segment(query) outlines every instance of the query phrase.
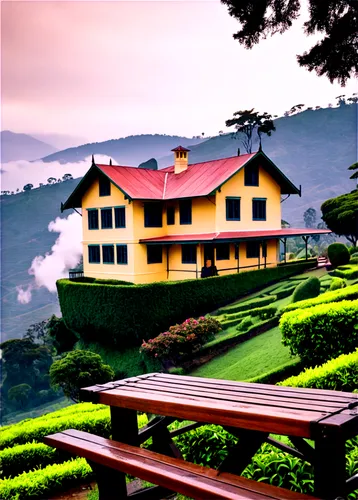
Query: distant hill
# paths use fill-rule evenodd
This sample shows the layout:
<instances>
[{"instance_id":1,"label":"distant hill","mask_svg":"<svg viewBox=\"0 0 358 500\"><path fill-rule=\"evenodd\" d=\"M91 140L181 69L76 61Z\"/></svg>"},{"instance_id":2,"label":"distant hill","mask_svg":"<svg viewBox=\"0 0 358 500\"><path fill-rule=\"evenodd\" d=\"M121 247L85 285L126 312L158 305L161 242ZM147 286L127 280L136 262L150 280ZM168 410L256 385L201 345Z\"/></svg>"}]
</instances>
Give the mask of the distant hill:
<instances>
[{"instance_id":1,"label":"distant hill","mask_svg":"<svg viewBox=\"0 0 358 500\"><path fill-rule=\"evenodd\" d=\"M48 162L57 161L61 163L78 162L93 154L100 154L107 155L113 158L116 163L125 166L136 166L152 157L157 158L164 156L172 149L180 144L184 146L188 146L198 143L201 139L190 139L185 137L164 135L157 134L153 135L139 135L95 143L84 144L84 145L63 150L42 158L44 162Z\"/></svg>"},{"instance_id":2,"label":"distant hill","mask_svg":"<svg viewBox=\"0 0 358 500\"><path fill-rule=\"evenodd\" d=\"M306 111L290 117L282 117L275 121L276 130L270 138L263 137L263 150L275 163L297 186L302 185L302 199L294 195L282 204L284 217L292 224L303 224L302 214L308 208L312 206L320 212L320 205L327 199L351 190L355 187L354 181L350 181L347 169L351 164L357 161L357 103L340 107ZM199 144L192 146L189 155L189 163L195 163L213 159L218 159L236 155L239 146L243 154L244 149L238 140L234 140L227 134L207 140ZM163 168L173 164L173 157L171 153L158 159L158 167ZM257 150L257 144L252 150Z\"/></svg>"},{"instance_id":3,"label":"distant hill","mask_svg":"<svg viewBox=\"0 0 358 500\"><path fill-rule=\"evenodd\" d=\"M9 338L22 336L30 324L40 321L60 312L56 293L52 294L44 289L34 290L32 301L28 304L20 304L17 300L16 286L25 286L33 281L33 277L28 274L28 270L34 258L38 255L43 255L50 250L58 236L58 233L49 232L47 228L50 221L61 215L60 210L60 205L69 195L80 180L76 179L52 185L13 195L0 197L0 209L2 214L1 241L1 261L2 265L1 274L1 337L3 341Z\"/></svg>"},{"instance_id":4,"label":"distant hill","mask_svg":"<svg viewBox=\"0 0 358 500\"><path fill-rule=\"evenodd\" d=\"M87 141L82 137L69 135L65 134L45 133L30 133L31 136L39 140L47 143L51 145L58 150L63 150L67 148L80 146Z\"/></svg>"},{"instance_id":5,"label":"distant hill","mask_svg":"<svg viewBox=\"0 0 358 500\"><path fill-rule=\"evenodd\" d=\"M1 162L4 163L11 161L22 160L35 160L47 155L51 154L57 151L56 148L27 134L15 133L7 130L5 131L1 131Z\"/></svg>"}]
</instances>

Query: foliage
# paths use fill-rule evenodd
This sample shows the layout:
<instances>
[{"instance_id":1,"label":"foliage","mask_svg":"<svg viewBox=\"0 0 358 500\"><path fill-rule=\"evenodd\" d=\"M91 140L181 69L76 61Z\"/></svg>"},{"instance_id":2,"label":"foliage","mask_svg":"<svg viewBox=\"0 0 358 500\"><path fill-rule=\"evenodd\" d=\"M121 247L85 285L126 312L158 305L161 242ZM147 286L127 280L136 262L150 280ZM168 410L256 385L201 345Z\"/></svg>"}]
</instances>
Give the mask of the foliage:
<instances>
[{"instance_id":1,"label":"foliage","mask_svg":"<svg viewBox=\"0 0 358 500\"><path fill-rule=\"evenodd\" d=\"M296 302L316 297L320 294L320 282L318 278L314 276L312 276L298 285L293 293L292 302Z\"/></svg>"},{"instance_id":2,"label":"foliage","mask_svg":"<svg viewBox=\"0 0 358 500\"><path fill-rule=\"evenodd\" d=\"M271 295L273 296L257 297L243 301L238 302L227 306L216 311L216 315L227 314L239 313L250 310L250 311L259 309L261 307L271 304L276 301L276 295ZM237 314L235 317L239 317Z\"/></svg>"},{"instance_id":3,"label":"foliage","mask_svg":"<svg viewBox=\"0 0 358 500\"><path fill-rule=\"evenodd\" d=\"M352 254L350 260L350 262L348 263L353 264L358 264L358 253L354 254Z\"/></svg>"},{"instance_id":4,"label":"foliage","mask_svg":"<svg viewBox=\"0 0 358 500\"><path fill-rule=\"evenodd\" d=\"M157 357L161 359L176 361L190 354L197 352L199 348L207 342L214 339L214 336L222 329L219 322L213 318L200 317L198 320L191 318L182 323L170 327L168 331L160 334L155 339L150 339L142 344L140 351L152 357Z\"/></svg>"},{"instance_id":5,"label":"foliage","mask_svg":"<svg viewBox=\"0 0 358 500\"><path fill-rule=\"evenodd\" d=\"M330 285L329 290L332 291L346 287L346 282L344 279L336 277L337 278L333 278Z\"/></svg>"},{"instance_id":6,"label":"foliage","mask_svg":"<svg viewBox=\"0 0 358 500\"><path fill-rule=\"evenodd\" d=\"M73 348L78 339L76 335L70 330L66 326L63 318L59 318L52 314L52 317L48 320L47 325L48 335L52 338L54 347L59 355L70 350Z\"/></svg>"},{"instance_id":7,"label":"foliage","mask_svg":"<svg viewBox=\"0 0 358 500\"><path fill-rule=\"evenodd\" d=\"M44 444L33 441L25 444L7 448L0 451L1 475L3 477L13 477L23 472L28 471L37 467L41 464L42 468L50 464L62 461L61 458L61 454L55 449Z\"/></svg>"},{"instance_id":8,"label":"foliage","mask_svg":"<svg viewBox=\"0 0 358 500\"><path fill-rule=\"evenodd\" d=\"M348 0L334 0L326 3L319 0L310 0L309 18L304 24L305 33L311 35L318 34L323 35L309 51L297 56L299 65L304 67L310 71L315 70L319 76L325 75L332 82L336 80L343 86L349 78L358 75L358 61L357 57L358 47L357 29L358 15L355 3ZM274 0L263 0L259 2L255 0L221 0L222 3L228 6L229 14L240 23L240 30L232 36L248 49L250 49L268 36L277 33L283 33L290 28L299 15L302 2L286 0L278 2Z\"/></svg>"},{"instance_id":9,"label":"foliage","mask_svg":"<svg viewBox=\"0 0 358 500\"><path fill-rule=\"evenodd\" d=\"M328 246L328 257L333 267L339 267L337 266L348 264L348 263L350 259L350 255L348 249L345 244L339 243L334 243Z\"/></svg>"},{"instance_id":10,"label":"foliage","mask_svg":"<svg viewBox=\"0 0 358 500\"><path fill-rule=\"evenodd\" d=\"M280 326L282 333L283 344L289 347L292 354L300 356L303 361L310 365L324 362L338 355L352 352L358 344L358 300L353 301L342 301L338 303L321 304L310 308L300 309L282 314L280 322Z\"/></svg>"},{"instance_id":11,"label":"foliage","mask_svg":"<svg viewBox=\"0 0 358 500\"><path fill-rule=\"evenodd\" d=\"M350 193L344 194L326 201L321 205L322 218L329 228L335 233L340 236L345 236L355 247L358 239L358 190L355 190Z\"/></svg>"},{"instance_id":12,"label":"foliage","mask_svg":"<svg viewBox=\"0 0 358 500\"><path fill-rule=\"evenodd\" d=\"M358 299L358 284L352 285L340 290L326 292L326 293L315 298L311 299L305 300L287 305L282 311L283 313L297 309L302 309L312 307L320 304L324 304L332 302L338 302L346 300L353 300Z\"/></svg>"},{"instance_id":13,"label":"foliage","mask_svg":"<svg viewBox=\"0 0 358 500\"><path fill-rule=\"evenodd\" d=\"M353 266L347 265L349 266L341 266L334 270L329 273L333 276L334 276L346 279L351 280L358 278L358 267L355 265L351 265Z\"/></svg>"},{"instance_id":14,"label":"foliage","mask_svg":"<svg viewBox=\"0 0 358 500\"><path fill-rule=\"evenodd\" d=\"M153 170L158 170L158 164L155 158L152 158L138 165L138 168L143 168Z\"/></svg>"},{"instance_id":15,"label":"foliage","mask_svg":"<svg viewBox=\"0 0 358 500\"><path fill-rule=\"evenodd\" d=\"M291 377L277 384L284 386L323 389L351 392L358 387L358 348L355 352L348 354L343 354L336 358L330 360L322 365L311 368L306 368L303 372L296 376Z\"/></svg>"},{"instance_id":16,"label":"foliage","mask_svg":"<svg viewBox=\"0 0 358 500\"><path fill-rule=\"evenodd\" d=\"M227 120L225 125L228 127L235 126L236 132L235 136L241 139L241 141L247 153L252 153L253 134L256 132L259 140L259 147L261 150L262 138L262 134L266 134L267 136L271 136L271 133L276 130L273 120L271 115L265 112L261 114L253 109L249 110L244 110L233 113L234 118Z\"/></svg>"},{"instance_id":17,"label":"foliage","mask_svg":"<svg viewBox=\"0 0 358 500\"><path fill-rule=\"evenodd\" d=\"M18 402L20 406L20 408L24 408L29 399L31 395L32 389L30 385L26 384L23 383L12 387L9 389L7 394L9 400L14 400Z\"/></svg>"},{"instance_id":18,"label":"foliage","mask_svg":"<svg viewBox=\"0 0 358 500\"><path fill-rule=\"evenodd\" d=\"M33 184L29 183L30 184L26 184L23 188L23 191L29 191L33 188Z\"/></svg>"},{"instance_id":19,"label":"foliage","mask_svg":"<svg viewBox=\"0 0 358 500\"><path fill-rule=\"evenodd\" d=\"M356 162L349 167L348 166L348 170L352 170L354 171L352 175L351 174L350 179L358 179L358 162Z\"/></svg>"},{"instance_id":20,"label":"foliage","mask_svg":"<svg viewBox=\"0 0 358 500\"><path fill-rule=\"evenodd\" d=\"M197 317L226 303L239 298L247 293L303 271L314 264L304 262L298 264L269 268L242 273L210 278L203 280L188 280L176 282L159 282L141 285L117 286L102 285L93 283L78 283L64 279L57 282L58 293L63 317L67 327L79 334L84 341L96 341L120 349L141 344L142 339L146 340L167 329L171 325L181 322L189 316ZM150 311L150 315L145 315L142 311Z\"/></svg>"},{"instance_id":21,"label":"foliage","mask_svg":"<svg viewBox=\"0 0 358 500\"><path fill-rule=\"evenodd\" d=\"M358 256L358 247L354 246L350 246L349 248L348 246L348 250L351 256L353 256L355 254L356 254L355 256Z\"/></svg>"},{"instance_id":22,"label":"foliage","mask_svg":"<svg viewBox=\"0 0 358 500\"><path fill-rule=\"evenodd\" d=\"M247 316L241 320L236 329L239 331L245 331L254 324L250 316Z\"/></svg>"},{"instance_id":23,"label":"foliage","mask_svg":"<svg viewBox=\"0 0 358 500\"><path fill-rule=\"evenodd\" d=\"M309 208L304 212L303 217L306 229L307 228L314 228L316 225L317 214L315 209L311 207L312 208Z\"/></svg>"},{"instance_id":24,"label":"foliage","mask_svg":"<svg viewBox=\"0 0 358 500\"><path fill-rule=\"evenodd\" d=\"M67 354L61 359L54 362L50 369L50 375L51 385L61 388L66 396L77 402L79 401L79 394L80 388L89 386L98 383L105 383L113 379L114 373L110 366L103 363L99 355L88 351L75 350Z\"/></svg>"},{"instance_id":25,"label":"foliage","mask_svg":"<svg viewBox=\"0 0 358 500\"><path fill-rule=\"evenodd\" d=\"M82 481L93 478L92 470L85 459L81 458L77 458L60 464L53 464L43 468L21 474L13 478L3 479L0 480L0 496L2 500L20 500L30 498L47 498L49 493L64 490L76 485Z\"/></svg>"}]
</instances>

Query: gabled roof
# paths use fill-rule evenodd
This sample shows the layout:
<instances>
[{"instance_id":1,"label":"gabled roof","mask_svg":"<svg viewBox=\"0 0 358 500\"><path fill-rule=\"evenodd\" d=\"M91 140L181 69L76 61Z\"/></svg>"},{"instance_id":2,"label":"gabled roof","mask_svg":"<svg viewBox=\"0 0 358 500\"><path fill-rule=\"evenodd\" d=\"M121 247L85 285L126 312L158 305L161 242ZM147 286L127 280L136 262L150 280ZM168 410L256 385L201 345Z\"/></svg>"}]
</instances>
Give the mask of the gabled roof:
<instances>
[{"instance_id":1,"label":"gabled roof","mask_svg":"<svg viewBox=\"0 0 358 500\"><path fill-rule=\"evenodd\" d=\"M281 187L281 194L300 194L300 190L292 184L289 180L262 151L255 153L188 165L187 170L175 175L173 166L162 170L139 169L132 167L117 166L111 165L93 164L74 191L63 205L62 210L81 207L81 201L83 195L97 176L102 173L123 192L127 199L132 200L136 199L149 200L168 200L199 197L211 195L247 164L260 164L276 181Z\"/></svg>"}]
</instances>

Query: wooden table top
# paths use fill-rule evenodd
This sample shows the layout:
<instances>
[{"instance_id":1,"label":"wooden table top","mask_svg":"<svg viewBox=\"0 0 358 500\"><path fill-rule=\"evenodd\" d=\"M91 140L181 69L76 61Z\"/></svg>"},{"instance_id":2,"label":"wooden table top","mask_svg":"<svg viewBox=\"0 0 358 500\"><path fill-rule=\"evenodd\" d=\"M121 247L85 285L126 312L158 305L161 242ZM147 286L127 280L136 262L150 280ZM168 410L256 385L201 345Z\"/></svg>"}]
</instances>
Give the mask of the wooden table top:
<instances>
[{"instance_id":1,"label":"wooden table top","mask_svg":"<svg viewBox=\"0 0 358 500\"><path fill-rule=\"evenodd\" d=\"M140 411L158 415L169 416L197 422L209 423L277 434L296 436L308 438L312 436L312 424L325 421L328 417L337 416L337 425L344 419L353 420L358 434L358 394L326 390L294 388L263 384L235 382L223 380L157 373L152 373L89 387L81 390L81 400Z\"/></svg>"}]
</instances>

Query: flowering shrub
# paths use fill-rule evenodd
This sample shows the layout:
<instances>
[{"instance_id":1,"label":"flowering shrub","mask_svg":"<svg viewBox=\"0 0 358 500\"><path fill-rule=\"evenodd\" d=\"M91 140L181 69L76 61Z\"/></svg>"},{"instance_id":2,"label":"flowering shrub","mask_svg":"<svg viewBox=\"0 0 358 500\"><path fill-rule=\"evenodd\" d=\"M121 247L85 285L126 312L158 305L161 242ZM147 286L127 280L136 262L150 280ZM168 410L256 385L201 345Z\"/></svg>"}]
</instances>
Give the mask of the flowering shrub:
<instances>
[{"instance_id":1,"label":"flowering shrub","mask_svg":"<svg viewBox=\"0 0 358 500\"><path fill-rule=\"evenodd\" d=\"M206 318L202 316L197 320L193 318L189 318L181 324L177 324L170 327L168 331L160 334L153 339L149 339L147 342L143 341L140 351L150 356L167 360L175 361L196 351L207 342L214 339L214 335L222 329L219 322L213 318Z\"/></svg>"}]
</instances>

